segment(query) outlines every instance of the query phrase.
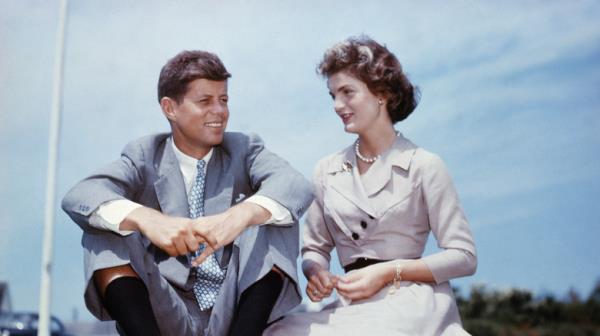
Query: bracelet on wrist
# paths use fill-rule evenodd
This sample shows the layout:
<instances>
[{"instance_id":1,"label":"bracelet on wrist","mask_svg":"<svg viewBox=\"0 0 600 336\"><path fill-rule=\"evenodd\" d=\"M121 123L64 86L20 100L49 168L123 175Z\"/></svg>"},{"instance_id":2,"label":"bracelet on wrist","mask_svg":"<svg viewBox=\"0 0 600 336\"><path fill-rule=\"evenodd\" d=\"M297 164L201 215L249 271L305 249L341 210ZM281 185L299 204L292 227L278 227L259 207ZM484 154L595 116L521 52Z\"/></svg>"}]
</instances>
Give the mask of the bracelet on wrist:
<instances>
[{"instance_id":1,"label":"bracelet on wrist","mask_svg":"<svg viewBox=\"0 0 600 336\"><path fill-rule=\"evenodd\" d=\"M390 286L389 293L391 294L395 293L398 288L400 287L400 283L402 280L402 265L399 261L395 263L394 274L394 278Z\"/></svg>"}]
</instances>

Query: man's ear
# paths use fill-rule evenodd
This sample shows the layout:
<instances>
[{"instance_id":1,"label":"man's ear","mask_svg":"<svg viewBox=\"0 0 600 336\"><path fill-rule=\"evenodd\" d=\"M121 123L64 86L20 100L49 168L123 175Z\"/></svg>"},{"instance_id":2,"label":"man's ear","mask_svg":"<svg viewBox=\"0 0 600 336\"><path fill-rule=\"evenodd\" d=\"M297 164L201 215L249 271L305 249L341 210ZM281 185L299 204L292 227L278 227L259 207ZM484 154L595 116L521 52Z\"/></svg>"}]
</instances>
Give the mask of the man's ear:
<instances>
[{"instance_id":1,"label":"man's ear","mask_svg":"<svg viewBox=\"0 0 600 336\"><path fill-rule=\"evenodd\" d=\"M162 110L164 116L170 121L174 121L176 118L175 112L175 108L177 103L172 99L168 97L162 97L160 101L161 110Z\"/></svg>"}]
</instances>

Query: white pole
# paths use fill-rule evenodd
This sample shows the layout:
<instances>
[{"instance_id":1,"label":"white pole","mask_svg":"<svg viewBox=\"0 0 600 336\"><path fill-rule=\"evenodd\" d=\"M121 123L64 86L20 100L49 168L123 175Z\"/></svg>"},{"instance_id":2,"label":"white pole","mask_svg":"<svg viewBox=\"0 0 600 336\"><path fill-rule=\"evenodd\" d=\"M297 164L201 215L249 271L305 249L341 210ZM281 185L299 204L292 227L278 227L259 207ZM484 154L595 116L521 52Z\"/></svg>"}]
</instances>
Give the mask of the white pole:
<instances>
[{"instance_id":1,"label":"white pole","mask_svg":"<svg viewBox=\"0 0 600 336\"><path fill-rule=\"evenodd\" d=\"M53 248L53 229L55 213L55 202L56 170L60 129L60 116L62 104L62 81L64 61L64 51L65 31L67 15L67 0L60 0L60 7L54 64L52 102L49 131L48 152L48 158L45 211L41 274L40 295L38 336L46 336L50 335L50 315L51 279Z\"/></svg>"}]
</instances>

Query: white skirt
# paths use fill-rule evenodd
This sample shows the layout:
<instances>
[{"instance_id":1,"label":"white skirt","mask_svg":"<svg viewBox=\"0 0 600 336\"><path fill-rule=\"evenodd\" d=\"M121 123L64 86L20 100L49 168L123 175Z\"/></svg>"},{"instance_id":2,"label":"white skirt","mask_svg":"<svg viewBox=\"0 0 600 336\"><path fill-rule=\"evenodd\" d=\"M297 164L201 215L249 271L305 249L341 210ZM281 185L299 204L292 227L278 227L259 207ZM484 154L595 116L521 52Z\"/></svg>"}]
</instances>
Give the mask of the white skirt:
<instances>
[{"instance_id":1,"label":"white skirt","mask_svg":"<svg viewBox=\"0 0 600 336\"><path fill-rule=\"evenodd\" d=\"M389 292L390 286L385 287L369 299L353 302L349 305L345 305L339 299L318 312L308 312L291 314L269 327L262 335L283 335L287 336L304 335L318 336L343 335L370 335L441 336L469 335L462 327L458 311L452 291L448 282L437 285L425 283L418 283L405 281L400 283L400 287L393 294Z\"/></svg>"}]
</instances>

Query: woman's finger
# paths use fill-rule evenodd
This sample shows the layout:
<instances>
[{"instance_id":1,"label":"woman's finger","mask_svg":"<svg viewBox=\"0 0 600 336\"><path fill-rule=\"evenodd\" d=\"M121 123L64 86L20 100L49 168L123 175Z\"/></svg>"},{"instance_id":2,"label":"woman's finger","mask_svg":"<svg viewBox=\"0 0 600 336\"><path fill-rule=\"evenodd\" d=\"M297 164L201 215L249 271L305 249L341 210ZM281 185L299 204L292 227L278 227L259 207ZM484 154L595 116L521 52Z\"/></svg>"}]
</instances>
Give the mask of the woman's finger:
<instances>
[{"instance_id":1,"label":"woman's finger","mask_svg":"<svg viewBox=\"0 0 600 336\"><path fill-rule=\"evenodd\" d=\"M342 296L347 299L354 300L362 299L364 295L363 294L360 289L351 288L347 288L345 289L338 289L338 293Z\"/></svg>"},{"instance_id":2,"label":"woman's finger","mask_svg":"<svg viewBox=\"0 0 600 336\"><path fill-rule=\"evenodd\" d=\"M317 274L316 274L312 276L311 277L309 281L314 289L321 293L323 293L327 292L327 287L322 284L320 276Z\"/></svg>"},{"instance_id":3,"label":"woman's finger","mask_svg":"<svg viewBox=\"0 0 600 336\"><path fill-rule=\"evenodd\" d=\"M307 295L308 295L310 300L314 302L319 302L323 299L322 298L319 291L313 287L309 286L307 286L306 291Z\"/></svg>"},{"instance_id":4,"label":"woman's finger","mask_svg":"<svg viewBox=\"0 0 600 336\"><path fill-rule=\"evenodd\" d=\"M331 280L328 272L319 272L317 275L319 279L319 281L322 285L322 286L325 291L329 291L333 288L333 284Z\"/></svg>"},{"instance_id":5,"label":"woman's finger","mask_svg":"<svg viewBox=\"0 0 600 336\"><path fill-rule=\"evenodd\" d=\"M340 282L347 283L349 283L357 281L361 279L362 277L362 273L358 271L352 271L341 277L339 278Z\"/></svg>"},{"instance_id":6,"label":"woman's finger","mask_svg":"<svg viewBox=\"0 0 600 336\"><path fill-rule=\"evenodd\" d=\"M352 293L358 291L362 288L362 282L357 279L353 279L351 278L350 280L343 278L341 278L337 285L337 290L346 293Z\"/></svg>"}]
</instances>

